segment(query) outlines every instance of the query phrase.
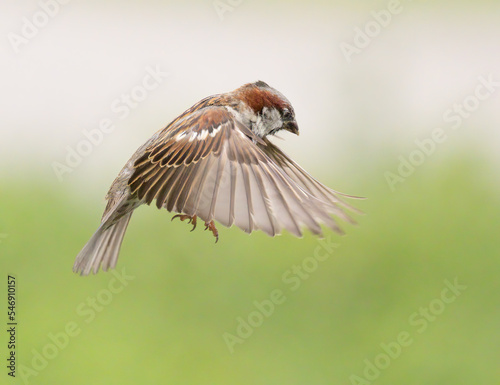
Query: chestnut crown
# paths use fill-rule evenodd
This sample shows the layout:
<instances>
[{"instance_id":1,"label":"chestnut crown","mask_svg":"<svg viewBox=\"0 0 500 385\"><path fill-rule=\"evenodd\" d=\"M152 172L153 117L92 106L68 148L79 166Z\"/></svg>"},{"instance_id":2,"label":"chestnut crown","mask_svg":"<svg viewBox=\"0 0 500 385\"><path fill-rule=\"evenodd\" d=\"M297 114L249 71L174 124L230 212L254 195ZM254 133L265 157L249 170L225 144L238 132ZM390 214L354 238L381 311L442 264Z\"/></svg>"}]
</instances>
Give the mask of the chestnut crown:
<instances>
[{"instance_id":1,"label":"chestnut crown","mask_svg":"<svg viewBox=\"0 0 500 385\"><path fill-rule=\"evenodd\" d=\"M255 116L250 118L252 131L260 137L268 135L273 135L277 132L284 129L298 135L298 126L295 120L295 113L291 104L287 98L277 90L271 87L266 83L262 81L256 81L258 82L246 84L234 91L234 95L249 107Z\"/></svg>"}]
</instances>

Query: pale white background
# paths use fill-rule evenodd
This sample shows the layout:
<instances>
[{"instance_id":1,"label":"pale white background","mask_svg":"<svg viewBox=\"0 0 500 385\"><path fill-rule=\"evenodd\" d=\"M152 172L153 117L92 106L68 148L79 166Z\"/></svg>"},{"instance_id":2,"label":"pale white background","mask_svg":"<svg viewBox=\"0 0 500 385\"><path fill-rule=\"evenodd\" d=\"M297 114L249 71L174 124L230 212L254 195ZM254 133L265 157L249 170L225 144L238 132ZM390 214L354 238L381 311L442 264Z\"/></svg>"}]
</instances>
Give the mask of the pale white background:
<instances>
[{"instance_id":1,"label":"pale white background","mask_svg":"<svg viewBox=\"0 0 500 385\"><path fill-rule=\"evenodd\" d=\"M184 110L203 97L231 90L247 82L261 79L283 92L294 104L301 132L300 138L284 133L278 144L314 174L329 178L355 169L358 177L375 172L371 165L380 160L393 172L399 156L413 151L415 139L428 137L433 128L445 126L441 115L450 107L474 92L478 77L492 74L500 81L500 7L498 3L478 6L448 2L427 6L415 1L401 1L402 13L393 16L390 24L348 63L339 47L342 42L353 44L355 27L364 28L373 18L371 12L387 8L387 2L373 1L354 4L343 2L242 2L219 18L212 1L176 2L106 2L74 0L60 7L58 14L16 53L9 42L8 33L20 34L24 18L30 19L41 9L37 1L11 1L2 3L0 15L1 82L0 149L3 160L0 167L2 177L22 178L33 173L51 183L59 183L52 169L52 161L64 162L68 146L75 147L83 138L83 130L97 129L100 119L111 118L118 127L70 174L66 174L62 183L89 197L102 196L116 173L140 144ZM500 89L477 110L436 152L436 158L455 149L480 147L492 159L499 161L500 127ZM111 102L141 83L146 67L157 65L170 75L124 120L111 111ZM350 182L344 181L334 187L344 191ZM382 183L384 169L377 169Z\"/></svg>"}]
</instances>

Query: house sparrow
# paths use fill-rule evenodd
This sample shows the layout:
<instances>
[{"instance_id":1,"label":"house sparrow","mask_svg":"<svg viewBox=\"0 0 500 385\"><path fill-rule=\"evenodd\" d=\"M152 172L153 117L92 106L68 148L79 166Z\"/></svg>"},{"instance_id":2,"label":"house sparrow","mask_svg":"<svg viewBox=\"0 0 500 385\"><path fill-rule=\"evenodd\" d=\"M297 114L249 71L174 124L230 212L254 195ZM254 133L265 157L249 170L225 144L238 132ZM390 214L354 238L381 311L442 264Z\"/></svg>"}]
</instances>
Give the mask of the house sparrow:
<instances>
[{"instance_id":1,"label":"house sparrow","mask_svg":"<svg viewBox=\"0 0 500 385\"><path fill-rule=\"evenodd\" d=\"M299 238L302 234L301 228L306 226L313 234L322 235L321 223L342 234L331 214L353 223L342 208L357 211L339 198L345 194L331 190L313 178L266 138L282 130L299 135L293 107L283 95L262 81L244 85L234 91L205 98L183 113L166 127L155 134L135 152L114 181L106 197L107 203L100 226L75 259L73 270L83 275L115 267L123 238L132 213L138 206L156 201L156 206L177 213L172 219L188 220L195 227L199 218L218 240L214 219L228 227L234 225L249 233L259 228L272 237L285 229Z\"/></svg>"}]
</instances>

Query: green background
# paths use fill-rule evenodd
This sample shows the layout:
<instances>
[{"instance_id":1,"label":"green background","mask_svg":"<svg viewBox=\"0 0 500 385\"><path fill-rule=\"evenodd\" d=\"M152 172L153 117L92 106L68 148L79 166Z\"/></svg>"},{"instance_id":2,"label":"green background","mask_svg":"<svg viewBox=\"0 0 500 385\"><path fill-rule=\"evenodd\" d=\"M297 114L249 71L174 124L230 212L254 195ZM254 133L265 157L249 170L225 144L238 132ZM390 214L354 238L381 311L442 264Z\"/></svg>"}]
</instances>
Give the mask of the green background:
<instances>
[{"instance_id":1,"label":"green background","mask_svg":"<svg viewBox=\"0 0 500 385\"><path fill-rule=\"evenodd\" d=\"M101 209L94 204L83 205L63 191L42 185L13 182L3 191L2 228L9 236L2 241L1 272L5 273L16 275L18 288L18 356L21 364L31 367L35 351L41 353L51 343L49 332L57 336L73 321L81 332L69 340L31 383L204 383L272 383L315 384L350 383L350 375L363 376L367 359L372 362L383 351L379 344L394 342L401 331L409 332L413 342L379 374L381 383L489 383L498 376L498 274L498 219L500 214L499 185L489 178L499 172L470 154L458 154L441 163L429 161L392 194L382 178L369 178L353 183L352 189L369 197L364 201L353 202L367 213L358 218L359 226L346 226L346 238L327 232L327 238L339 245L295 291L281 278L286 271L312 257L319 241L309 234L299 240L287 234L273 239L259 232L249 236L237 229L221 229L221 241L215 245L211 235L198 230L190 234L188 225L170 222L170 214L141 207L134 216L122 248L118 269L135 278L110 298L104 293L114 276L110 272L84 278L71 273L73 258L95 225ZM278 288L287 298L242 344L236 344L232 355L223 338L225 332L236 335L237 317L247 318L255 309L254 301L263 302ZM437 309L436 317L421 334L408 317L441 296L446 280L455 281L467 287L454 302ZM88 297L97 298L102 311L89 311ZM88 313L77 312L79 306Z\"/></svg>"}]
</instances>

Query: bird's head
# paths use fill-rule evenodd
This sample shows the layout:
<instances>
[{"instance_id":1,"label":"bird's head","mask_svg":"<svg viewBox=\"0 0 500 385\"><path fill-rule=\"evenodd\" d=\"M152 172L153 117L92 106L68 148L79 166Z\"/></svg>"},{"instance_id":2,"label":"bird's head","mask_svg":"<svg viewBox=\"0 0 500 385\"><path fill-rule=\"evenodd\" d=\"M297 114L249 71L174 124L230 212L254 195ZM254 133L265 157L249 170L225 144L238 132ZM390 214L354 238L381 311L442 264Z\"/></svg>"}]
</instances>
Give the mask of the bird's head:
<instances>
[{"instance_id":1,"label":"bird's head","mask_svg":"<svg viewBox=\"0 0 500 385\"><path fill-rule=\"evenodd\" d=\"M295 118L294 110L288 99L278 91L262 81L258 81L244 85L233 92L233 96L241 101L245 109L241 112L249 123L253 132L261 138L269 135L273 135L281 130L286 130L297 135L300 133Z\"/></svg>"}]
</instances>

